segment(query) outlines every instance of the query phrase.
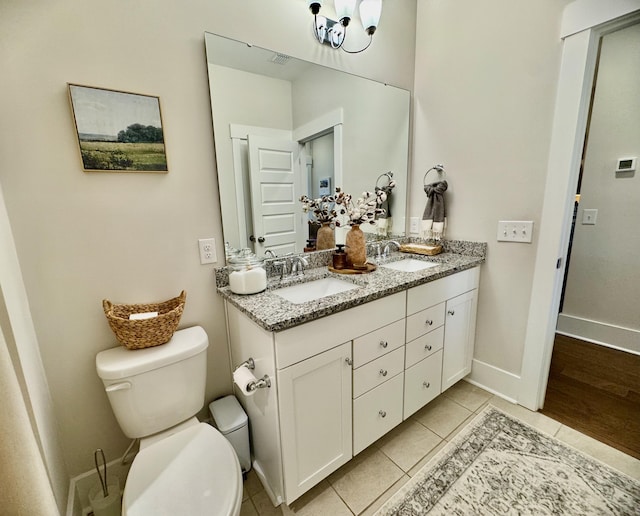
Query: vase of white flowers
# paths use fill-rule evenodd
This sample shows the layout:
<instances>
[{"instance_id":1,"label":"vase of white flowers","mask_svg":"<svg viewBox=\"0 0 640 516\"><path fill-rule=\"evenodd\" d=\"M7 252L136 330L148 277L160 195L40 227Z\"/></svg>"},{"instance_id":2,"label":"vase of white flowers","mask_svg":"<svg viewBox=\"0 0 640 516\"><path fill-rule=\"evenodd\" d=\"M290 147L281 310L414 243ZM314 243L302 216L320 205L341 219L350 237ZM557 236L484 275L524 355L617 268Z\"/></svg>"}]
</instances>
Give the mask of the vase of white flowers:
<instances>
[{"instance_id":1,"label":"vase of white flowers","mask_svg":"<svg viewBox=\"0 0 640 516\"><path fill-rule=\"evenodd\" d=\"M354 201L351 195L344 192L340 188L336 188L335 202L337 207L338 214L346 216L346 222L342 223L352 227L347 233L345 239L348 266L361 267L365 265L367 260L366 255L366 241L364 233L360 228L361 223L375 224L377 215L384 214L385 210L379 207L386 198L386 193L380 190L375 192L363 192L361 196ZM342 224L338 218L335 224L339 226Z\"/></svg>"},{"instance_id":2,"label":"vase of white flowers","mask_svg":"<svg viewBox=\"0 0 640 516\"><path fill-rule=\"evenodd\" d=\"M337 213L334 208L335 204L335 196L325 196L316 199L312 199L304 195L300 199L303 205L303 212L311 214L320 227L317 232L316 241L316 250L335 249L335 235L333 226Z\"/></svg>"}]
</instances>

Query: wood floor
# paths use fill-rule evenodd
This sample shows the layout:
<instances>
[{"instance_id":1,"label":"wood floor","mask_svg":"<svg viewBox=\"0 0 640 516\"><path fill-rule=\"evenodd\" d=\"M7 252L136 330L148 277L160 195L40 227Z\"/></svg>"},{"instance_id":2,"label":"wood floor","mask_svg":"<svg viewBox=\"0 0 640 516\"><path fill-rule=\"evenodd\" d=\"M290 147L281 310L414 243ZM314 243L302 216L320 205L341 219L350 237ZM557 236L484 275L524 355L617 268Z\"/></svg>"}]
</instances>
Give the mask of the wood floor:
<instances>
[{"instance_id":1,"label":"wood floor","mask_svg":"<svg viewBox=\"0 0 640 516\"><path fill-rule=\"evenodd\" d=\"M589 343L576 339L556 334L544 407L540 412L564 424L635 457L640 459L640 356Z\"/></svg>"}]
</instances>

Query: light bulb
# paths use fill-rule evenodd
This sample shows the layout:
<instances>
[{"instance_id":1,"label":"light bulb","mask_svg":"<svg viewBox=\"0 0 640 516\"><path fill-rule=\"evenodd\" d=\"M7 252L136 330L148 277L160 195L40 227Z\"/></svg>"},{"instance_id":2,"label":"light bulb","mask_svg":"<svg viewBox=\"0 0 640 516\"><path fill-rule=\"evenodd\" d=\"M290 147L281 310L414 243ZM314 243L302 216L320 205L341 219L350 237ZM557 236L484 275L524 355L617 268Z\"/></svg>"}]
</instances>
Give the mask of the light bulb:
<instances>
[{"instance_id":1,"label":"light bulb","mask_svg":"<svg viewBox=\"0 0 640 516\"><path fill-rule=\"evenodd\" d=\"M356 0L335 0L335 5L336 15L338 19L343 26L347 26L353 14L355 7Z\"/></svg>"},{"instance_id":2,"label":"light bulb","mask_svg":"<svg viewBox=\"0 0 640 516\"><path fill-rule=\"evenodd\" d=\"M368 34L371 35L375 32L381 16L382 0L361 0L359 8L360 16L363 27Z\"/></svg>"}]
</instances>

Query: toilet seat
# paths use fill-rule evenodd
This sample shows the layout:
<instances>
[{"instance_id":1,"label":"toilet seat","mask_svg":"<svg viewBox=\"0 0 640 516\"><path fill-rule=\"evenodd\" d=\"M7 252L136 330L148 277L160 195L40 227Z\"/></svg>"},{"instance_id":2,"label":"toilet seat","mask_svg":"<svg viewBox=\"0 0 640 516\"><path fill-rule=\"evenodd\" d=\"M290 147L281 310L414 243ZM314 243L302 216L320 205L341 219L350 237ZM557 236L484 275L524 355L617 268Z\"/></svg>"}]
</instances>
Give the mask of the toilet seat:
<instances>
[{"instance_id":1,"label":"toilet seat","mask_svg":"<svg viewBox=\"0 0 640 516\"><path fill-rule=\"evenodd\" d=\"M228 440L208 423L198 423L151 444L140 451L134 460L124 488L122 514L128 516L173 516L180 515L235 516L239 514L242 498L242 474L236 454Z\"/></svg>"}]
</instances>

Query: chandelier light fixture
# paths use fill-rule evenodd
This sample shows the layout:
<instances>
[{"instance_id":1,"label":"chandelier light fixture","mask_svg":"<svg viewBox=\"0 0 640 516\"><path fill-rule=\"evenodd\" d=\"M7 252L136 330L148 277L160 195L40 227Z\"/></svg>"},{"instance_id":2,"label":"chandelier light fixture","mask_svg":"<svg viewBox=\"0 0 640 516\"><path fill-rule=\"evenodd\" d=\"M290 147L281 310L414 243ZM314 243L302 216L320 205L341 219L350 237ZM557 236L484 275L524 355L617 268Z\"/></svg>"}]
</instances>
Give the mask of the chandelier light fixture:
<instances>
[{"instance_id":1,"label":"chandelier light fixture","mask_svg":"<svg viewBox=\"0 0 640 516\"><path fill-rule=\"evenodd\" d=\"M319 43L328 45L335 49L339 48L348 53L358 53L367 49L370 45L380 19L382 6L382 0L359 0L359 14L364 29L370 38L368 44L360 50L347 50L343 46L347 36L347 29L356 7L357 0L334 0L335 11L338 21L332 20L319 14L322 4L322 0L308 0L309 8L314 17L314 34Z\"/></svg>"}]
</instances>

